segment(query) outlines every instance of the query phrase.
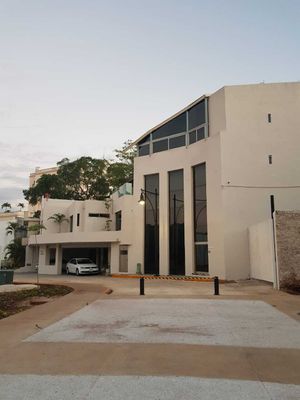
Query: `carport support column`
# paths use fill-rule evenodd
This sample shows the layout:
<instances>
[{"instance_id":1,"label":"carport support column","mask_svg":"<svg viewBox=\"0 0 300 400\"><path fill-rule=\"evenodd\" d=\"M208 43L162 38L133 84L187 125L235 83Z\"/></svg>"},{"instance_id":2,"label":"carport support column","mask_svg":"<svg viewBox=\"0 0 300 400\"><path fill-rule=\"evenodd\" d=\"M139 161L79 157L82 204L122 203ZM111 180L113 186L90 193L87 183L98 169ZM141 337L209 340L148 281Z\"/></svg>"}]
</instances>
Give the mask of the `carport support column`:
<instances>
[{"instance_id":1,"label":"carport support column","mask_svg":"<svg viewBox=\"0 0 300 400\"><path fill-rule=\"evenodd\" d=\"M61 245L57 244L56 245L56 252L55 261L56 273L58 274L62 274L62 250Z\"/></svg>"},{"instance_id":2,"label":"carport support column","mask_svg":"<svg viewBox=\"0 0 300 400\"><path fill-rule=\"evenodd\" d=\"M118 273L119 271L119 243L113 243L111 244L110 257L110 272L113 273Z\"/></svg>"}]
</instances>

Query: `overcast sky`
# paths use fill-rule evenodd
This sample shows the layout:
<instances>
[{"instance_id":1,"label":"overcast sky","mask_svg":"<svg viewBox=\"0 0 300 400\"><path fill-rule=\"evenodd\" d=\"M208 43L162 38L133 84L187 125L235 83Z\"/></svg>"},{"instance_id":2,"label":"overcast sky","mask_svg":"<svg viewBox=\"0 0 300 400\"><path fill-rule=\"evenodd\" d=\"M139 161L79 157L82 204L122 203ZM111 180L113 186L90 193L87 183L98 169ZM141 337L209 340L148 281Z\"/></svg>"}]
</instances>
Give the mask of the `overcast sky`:
<instances>
[{"instance_id":1,"label":"overcast sky","mask_svg":"<svg viewBox=\"0 0 300 400\"><path fill-rule=\"evenodd\" d=\"M0 204L6 201L15 204L22 200L22 189L28 187L28 175L36 167L52 167L63 157L75 158L82 155L108 156L127 139L134 139L203 94L212 92L225 85L233 84L300 80L300 0L150 0L0 0Z\"/></svg>"}]
</instances>

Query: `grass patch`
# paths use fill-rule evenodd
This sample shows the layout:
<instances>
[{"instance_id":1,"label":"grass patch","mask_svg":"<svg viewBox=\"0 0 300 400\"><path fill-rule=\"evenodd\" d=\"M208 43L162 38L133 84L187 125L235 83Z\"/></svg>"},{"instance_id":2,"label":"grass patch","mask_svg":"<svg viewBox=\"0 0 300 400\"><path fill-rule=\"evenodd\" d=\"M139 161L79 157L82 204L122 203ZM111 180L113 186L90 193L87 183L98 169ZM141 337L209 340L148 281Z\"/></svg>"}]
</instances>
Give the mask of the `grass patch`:
<instances>
[{"instance_id":1,"label":"grass patch","mask_svg":"<svg viewBox=\"0 0 300 400\"><path fill-rule=\"evenodd\" d=\"M0 293L0 319L2 319L32 307L34 305L30 305L30 299L35 300L33 299L43 297L45 298L58 297L63 296L73 291L73 288L61 285L50 285L42 284L37 288L15 292Z\"/></svg>"}]
</instances>

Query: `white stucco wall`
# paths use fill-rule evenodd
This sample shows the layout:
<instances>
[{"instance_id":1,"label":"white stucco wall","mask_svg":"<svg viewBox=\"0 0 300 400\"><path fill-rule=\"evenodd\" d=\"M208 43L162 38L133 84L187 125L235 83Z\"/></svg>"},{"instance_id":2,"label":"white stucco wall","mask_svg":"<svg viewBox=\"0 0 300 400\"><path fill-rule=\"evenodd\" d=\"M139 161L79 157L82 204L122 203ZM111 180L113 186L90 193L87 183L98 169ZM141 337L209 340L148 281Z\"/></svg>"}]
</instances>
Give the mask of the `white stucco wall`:
<instances>
[{"instance_id":1,"label":"white stucco wall","mask_svg":"<svg viewBox=\"0 0 300 400\"><path fill-rule=\"evenodd\" d=\"M42 206L42 212L41 217L46 229L41 234L46 235L52 233L59 233L59 227L57 223L48 219L56 213L63 213L69 221L61 223L61 233L70 232L70 217L73 216L73 233L84 232L96 232L105 230L105 227L107 218L97 217L90 217L89 213L98 214L111 214L110 210L106 208L104 201L91 200L81 201L52 199L43 199ZM80 221L79 226L77 226L77 214L80 214Z\"/></svg>"},{"instance_id":2,"label":"white stucco wall","mask_svg":"<svg viewBox=\"0 0 300 400\"><path fill-rule=\"evenodd\" d=\"M273 232L272 219L269 219L256 224L249 227L249 245L250 267L250 277L253 278L271 282L274 282L275 272L274 242L273 237Z\"/></svg>"},{"instance_id":3,"label":"white stucco wall","mask_svg":"<svg viewBox=\"0 0 300 400\"><path fill-rule=\"evenodd\" d=\"M222 187L222 199L224 214L224 219L226 278L231 279L247 278L250 274L250 258L248 244L248 227L270 217L270 195L275 195L275 208L282 210L300 209L300 190L299 186L300 168L300 160L299 156L300 140L299 132L300 126L300 83L281 83L279 84L268 84L225 87L226 129L221 135ZM268 124L268 113L272 113L272 122ZM273 163L269 166L268 155L272 155Z\"/></svg>"},{"instance_id":4,"label":"white stucco wall","mask_svg":"<svg viewBox=\"0 0 300 400\"><path fill-rule=\"evenodd\" d=\"M224 267L223 230L223 223L221 199L220 142L218 132L212 132L210 138L195 143L189 146L153 154L135 159L134 184L133 207L134 222L133 241L133 250L129 256L130 272L135 272L137 263L141 263L144 269L144 209L138 202L140 195L140 189L144 187L144 175L159 173L159 197L160 261L160 274L169 274L169 231L168 198L169 194L168 171L184 169L185 229L185 255L186 259L185 270L187 275L193 274L195 270L194 263L194 257L193 186L192 167L205 161L207 173L207 207L210 274L224 277L225 272Z\"/></svg>"}]
</instances>

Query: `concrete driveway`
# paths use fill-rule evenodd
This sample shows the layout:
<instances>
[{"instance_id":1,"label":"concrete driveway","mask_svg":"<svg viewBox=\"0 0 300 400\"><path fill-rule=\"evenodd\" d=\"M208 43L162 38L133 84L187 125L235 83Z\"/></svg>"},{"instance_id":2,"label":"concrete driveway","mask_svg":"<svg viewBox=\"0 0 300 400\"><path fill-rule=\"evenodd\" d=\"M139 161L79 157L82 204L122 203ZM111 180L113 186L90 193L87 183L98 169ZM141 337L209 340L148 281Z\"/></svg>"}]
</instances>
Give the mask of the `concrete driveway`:
<instances>
[{"instance_id":1,"label":"concrete driveway","mask_svg":"<svg viewBox=\"0 0 300 400\"><path fill-rule=\"evenodd\" d=\"M212 285L195 282L167 282L162 281L146 283L146 297L138 296L138 282L134 280L116 279L96 277L43 277L45 283L52 281L73 285L76 291L49 304L41 305L0 322L0 386L1 400L46 399L100 399L107 400L126 399L200 399L242 399L270 399L283 400L300 398L300 364L299 321L300 303L298 297L273 291L271 286L253 282L222 285L220 298L209 294ZM105 287L113 287L114 291L110 296L105 294Z\"/></svg>"},{"instance_id":2,"label":"concrete driveway","mask_svg":"<svg viewBox=\"0 0 300 400\"><path fill-rule=\"evenodd\" d=\"M124 299L98 300L69 316L31 336L27 341L34 342L129 343L164 343L224 346L258 347L267 348L300 348L300 324L262 301L235 300L183 299L141 299Z\"/></svg>"}]
</instances>

